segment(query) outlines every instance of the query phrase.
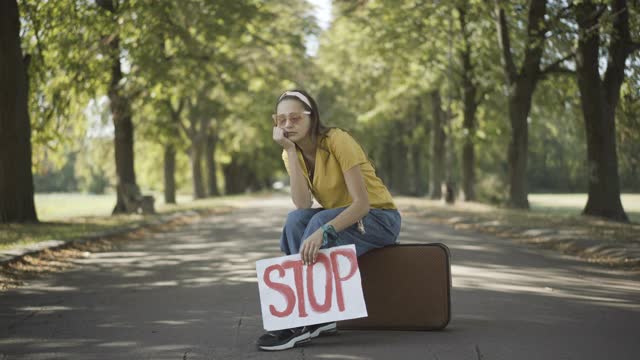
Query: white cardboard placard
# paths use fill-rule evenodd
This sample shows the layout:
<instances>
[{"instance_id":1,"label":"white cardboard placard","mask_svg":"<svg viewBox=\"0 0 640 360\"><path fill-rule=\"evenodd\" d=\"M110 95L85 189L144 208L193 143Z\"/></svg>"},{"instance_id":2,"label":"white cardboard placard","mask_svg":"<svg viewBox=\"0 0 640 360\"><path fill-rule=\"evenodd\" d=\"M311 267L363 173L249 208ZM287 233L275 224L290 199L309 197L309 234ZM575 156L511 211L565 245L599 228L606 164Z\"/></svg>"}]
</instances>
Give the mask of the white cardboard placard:
<instances>
[{"instance_id":1,"label":"white cardboard placard","mask_svg":"<svg viewBox=\"0 0 640 360\"><path fill-rule=\"evenodd\" d=\"M256 268L264 329L269 331L308 325L363 317L367 316L357 258L354 244L320 250L314 264L308 266L303 265L300 254L260 260L256 262Z\"/></svg>"}]
</instances>

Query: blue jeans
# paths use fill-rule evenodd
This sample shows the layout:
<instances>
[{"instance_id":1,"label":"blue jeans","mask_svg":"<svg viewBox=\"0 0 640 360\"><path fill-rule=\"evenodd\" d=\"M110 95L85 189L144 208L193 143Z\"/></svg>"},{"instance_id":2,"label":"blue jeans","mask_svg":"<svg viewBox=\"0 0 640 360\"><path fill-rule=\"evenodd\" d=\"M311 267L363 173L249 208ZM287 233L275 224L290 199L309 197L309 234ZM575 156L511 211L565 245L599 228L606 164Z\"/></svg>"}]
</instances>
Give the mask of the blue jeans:
<instances>
[{"instance_id":1,"label":"blue jeans","mask_svg":"<svg viewBox=\"0 0 640 360\"><path fill-rule=\"evenodd\" d=\"M338 245L344 245L355 244L357 257L373 249L396 244L401 225L401 215L396 209L371 209L363 219L365 234L361 234L357 228L357 223L352 225L338 233L339 237ZM280 245L281 250L287 255L298 254L303 241L325 224L326 224L347 208L346 207L331 209L314 208L304 209L299 209L292 211L288 214L281 238Z\"/></svg>"}]
</instances>

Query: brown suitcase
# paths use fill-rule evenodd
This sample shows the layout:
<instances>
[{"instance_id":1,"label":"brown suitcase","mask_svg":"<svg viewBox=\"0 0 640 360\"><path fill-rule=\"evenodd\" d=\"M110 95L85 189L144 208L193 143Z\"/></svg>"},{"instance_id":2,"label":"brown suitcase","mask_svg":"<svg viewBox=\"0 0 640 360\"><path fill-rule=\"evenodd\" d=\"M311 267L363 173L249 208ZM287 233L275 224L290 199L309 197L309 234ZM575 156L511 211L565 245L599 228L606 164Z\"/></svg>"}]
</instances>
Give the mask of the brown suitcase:
<instances>
[{"instance_id":1,"label":"brown suitcase","mask_svg":"<svg viewBox=\"0 0 640 360\"><path fill-rule=\"evenodd\" d=\"M450 254L449 250L444 244L435 243L431 244L400 244L373 250L360 256L358 260L362 281L363 293L369 317L340 321L336 325L341 329L422 330L437 330L445 328L450 320L450 291L451 287Z\"/></svg>"}]
</instances>

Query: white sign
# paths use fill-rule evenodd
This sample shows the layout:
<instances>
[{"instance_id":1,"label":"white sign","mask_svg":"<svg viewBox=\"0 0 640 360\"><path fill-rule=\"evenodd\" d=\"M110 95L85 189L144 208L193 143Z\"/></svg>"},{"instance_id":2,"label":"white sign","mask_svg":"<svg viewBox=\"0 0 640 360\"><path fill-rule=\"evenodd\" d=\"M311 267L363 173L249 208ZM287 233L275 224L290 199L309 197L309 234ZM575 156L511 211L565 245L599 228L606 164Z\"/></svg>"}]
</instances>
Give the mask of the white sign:
<instances>
[{"instance_id":1,"label":"white sign","mask_svg":"<svg viewBox=\"0 0 640 360\"><path fill-rule=\"evenodd\" d=\"M315 264L303 265L300 254L256 261L256 266L264 329L269 331L315 324L363 317L367 316L357 258L354 244L319 250Z\"/></svg>"}]
</instances>

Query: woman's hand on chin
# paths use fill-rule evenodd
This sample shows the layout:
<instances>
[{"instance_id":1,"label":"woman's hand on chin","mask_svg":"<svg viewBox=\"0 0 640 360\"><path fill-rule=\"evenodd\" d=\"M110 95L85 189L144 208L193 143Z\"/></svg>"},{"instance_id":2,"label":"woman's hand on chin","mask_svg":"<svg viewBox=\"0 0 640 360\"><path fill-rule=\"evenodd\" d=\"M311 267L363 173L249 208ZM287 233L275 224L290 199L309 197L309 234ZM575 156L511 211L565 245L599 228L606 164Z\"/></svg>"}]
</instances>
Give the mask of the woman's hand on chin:
<instances>
[{"instance_id":1,"label":"woman's hand on chin","mask_svg":"<svg viewBox=\"0 0 640 360\"><path fill-rule=\"evenodd\" d=\"M284 129L277 127L273 126L273 140L283 147L286 150L294 149L295 145L292 141L288 139L285 133Z\"/></svg>"}]
</instances>

